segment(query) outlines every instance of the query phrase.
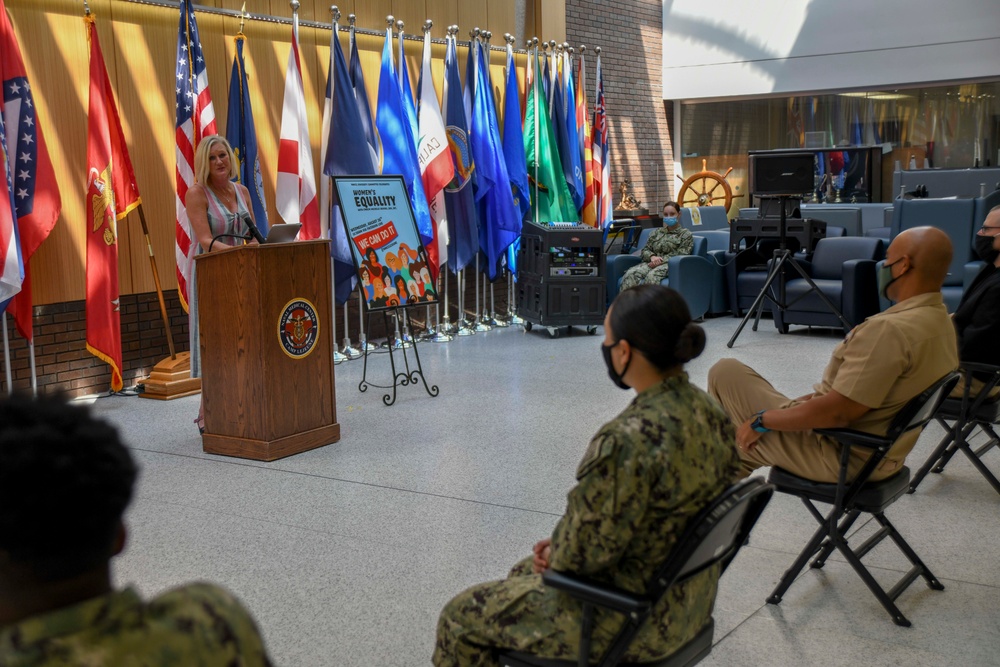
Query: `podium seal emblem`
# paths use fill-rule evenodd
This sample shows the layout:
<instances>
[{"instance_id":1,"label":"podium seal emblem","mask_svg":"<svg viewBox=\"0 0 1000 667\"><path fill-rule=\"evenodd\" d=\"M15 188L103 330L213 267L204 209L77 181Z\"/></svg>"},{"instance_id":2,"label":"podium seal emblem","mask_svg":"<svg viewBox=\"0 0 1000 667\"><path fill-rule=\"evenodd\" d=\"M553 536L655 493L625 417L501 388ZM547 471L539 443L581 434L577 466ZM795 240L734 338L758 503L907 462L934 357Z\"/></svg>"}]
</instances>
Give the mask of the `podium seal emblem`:
<instances>
[{"instance_id":1,"label":"podium seal emblem","mask_svg":"<svg viewBox=\"0 0 1000 667\"><path fill-rule=\"evenodd\" d=\"M282 311L278 324L278 339L286 355L294 359L304 358L312 352L317 341L320 326L314 305L306 299L296 298L288 302Z\"/></svg>"}]
</instances>

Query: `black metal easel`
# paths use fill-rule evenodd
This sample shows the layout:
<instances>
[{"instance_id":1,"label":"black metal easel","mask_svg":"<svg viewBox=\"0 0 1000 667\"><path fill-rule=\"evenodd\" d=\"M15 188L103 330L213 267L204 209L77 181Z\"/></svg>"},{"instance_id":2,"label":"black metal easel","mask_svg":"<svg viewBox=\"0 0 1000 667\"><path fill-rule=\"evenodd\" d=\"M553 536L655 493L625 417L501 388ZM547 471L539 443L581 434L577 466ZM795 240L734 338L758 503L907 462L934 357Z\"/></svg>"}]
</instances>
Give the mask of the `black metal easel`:
<instances>
[{"instance_id":1,"label":"black metal easel","mask_svg":"<svg viewBox=\"0 0 1000 667\"><path fill-rule=\"evenodd\" d=\"M397 329L390 329L390 314L398 319L400 311L405 319L405 330L413 330L409 312L409 306L399 306L381 311L384 319L384 325L389 339L388 348L393 385L379 385L367 381L367 362L369 354L368 345L364 349L363 376L358 388L362 392L366 392L369 386L379 388L392 389L391 393L384 394L382 400L387 407L393 405L396 399L397 386L407 386L417 383L418 377L427 392L432 397L439 396L439 388L435 385L428 385L423 372L417 349L417 336L412 336L411 344L415 363L414 367L411 371L406 346L401 345L404 372L397 372L397 368L394 355L393 337ZM368 310L365 338L371 329L372 310Z\"/></svg>"},{"instance_id":2,"label":"black metal easel","mask_svg":"<svg viewBox=\"0 0 1000 667\"><path fill-rule=\"evenodd\" d=\"M761 197L761 199L777 199L780 205L779 248L774 251L767 278L755 300L727 344L727 348L731 348L751 317L754 317L753 331L757 331L765 298L771 300L779 310L784 311L792 304L786 303L785 280L779 280L777 299L770 290L775 279L782 275L786 263L790 264L807 283L810 287L810 291L815 291L826 306L842 322L846 329L850 329L851 325L831 300L820 290L811 277L793 257L793 253L787 246L786 219L786 202L795 197L782 195L771 197Z\"/></svg>"}]
</instances>

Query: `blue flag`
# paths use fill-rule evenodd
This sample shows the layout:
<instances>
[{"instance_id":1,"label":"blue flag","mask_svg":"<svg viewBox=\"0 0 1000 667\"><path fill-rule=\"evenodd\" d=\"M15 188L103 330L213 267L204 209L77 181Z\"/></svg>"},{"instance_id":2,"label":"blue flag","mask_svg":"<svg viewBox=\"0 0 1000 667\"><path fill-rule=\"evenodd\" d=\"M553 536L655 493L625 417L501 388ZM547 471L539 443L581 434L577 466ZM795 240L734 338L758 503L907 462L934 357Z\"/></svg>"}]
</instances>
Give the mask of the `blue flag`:
<instances>
[{"instance_id":1,"label":"blue flag","mask_svg":"<svg viewBox=\"0 0 1000 667\"><path fill-rule=\"evenodd\" d=\"M475 195L480 222L479 236L481 248L487 258L486 271L491 282L497 278L499 260L506 249L519 236L521 229L520 212L515 206L510 184L510 180L502 150L493 95L488 83L484 55L477 40L472 44L476 51L476 85L473 95L473 113L471 133L472 152L478 168L477 189Z\"/></svg>"},{"instance_id":2,"label":"blue flag","mask_svg":"<svg viewBox=\"0 0 1000 667\"><path fill-rule=\"evenodd\" d=\"M323 173L328 176L376 174L376 166L372 161L362 118L355 98L356 94L351 82L348 66L335 29L331 41L331 61L328 82L328 93L331 111L327 148ZM356 274L348 238L339 209L337 191L333 188L331 194L334 207L330 222L330 234L334 264L334 292L337 303L344 303L348 300L356 282Z\"/></svg>"},{"instance_id":3,"label":"blue flag","mask_svg":"<svg viewBox=\"0 0 1000 667\"><path fill-rule=\"evenodd\" d=\"M564 162L569 157L570 170L571 177L567 178L577 211L582 209L585 196L585 184L582 166L582 155L580 151L580 141L579 132L576 122L575 100L576 100L572 71L571 61L567 53L564 57L563 77L566 84L563 89L564 113L563 123L565 123L567 140L567 150L563 157Z\"/></svg>"},{"instance_id":4,"label":"blue flag","mask_svg":"<svg viewBox=\"0 0 1000 667\"><path fill-rule=\"evenodd\" d=\"M522 221L527 219L531 211L527 167L521 119L521 109L517 77L512 48L508 45L507 56L502 147L515 203L520 211Z\"/></svg>"},{"instance_id":5,"label":"blue flag","mask_svg":"<svg viewBox=\"0 0 1000 667\"><path fill-rule=\"evenodd\" d=\"M363 71L361 65L354 28L352 24L350 31L350 76L355 95L360 117L373 158L373 163L378 174L381 170L381 150L369 102Z\"/></svg>"},{"instance_id":6,"label":"blue flag","mask_svg":"<svg viewBox=\"0 0 1000 667\"><path fill-rule=\"evenodd\" d=\"M579 187L575 177L572 153L578 153L578 145L575 140L571 141L568 130L565 97L567 90L566 86L557 68L555 72L555 79L552 94L552 122L563 171L575 209L579 211L582 207L584 195L581 182ZM575 168L579 169L579 160Z\"/></svg>"},{"instance_id":7,"label":"blue flag","mask_svg":"<svg viewBox=\"0 0 1000 667\"><path fill-rule=\"evenodd\" d=\"M469 142L468 124L457 60L456 40L450 36L446 52L443 96L444 100L444 120L455 171L455 178L445 189L445 200L449 239L447 265L454 274L466 267L475 257L479 249L478 230L478 220L474 196L475 166Z\"/></svg>"},{"instance_id":8,"label":"blue flag","mask_svg":"<svg viewBox=\"0 0 1000 667\"><path fill-rule=\"evenodd\" d=\"M393 59L391 29L387 28L383 51L378 88L376 127L382 143L383 155L383 174L402 174L422 242L428 244L434 240L432 222L420 174L415 142L406 113Z\"/></svg>"},{"instance_id":9,"label":"blue flag","mask_svg":"<svg viewBox=\"0 0 1000 667\"><path fill-rule=\"evenodd\" d=\"M404 44L403 34L401 31L398 36L399 50L399 85L404 108L411 131L411 135L414 139L415 146L419 135L418 121L416 111L416 106L413 95L410 76L409 75L403 46Z\"/></svg>"},{"instance_id":10,"label":"blue flag","mask_svg":"<svg viewBox=\"0 0 1000 667\"><path fill-rule=\"evenodd\" d=\"M233 64L229 92L226 137L233 149L239 165L239 182L248 187L254 220L261 233L267 235L269 227L257 144L257 140L248 87L243 51L245 36L239 35L235 38L236 52Z\"/></svg>"}]
</instances>

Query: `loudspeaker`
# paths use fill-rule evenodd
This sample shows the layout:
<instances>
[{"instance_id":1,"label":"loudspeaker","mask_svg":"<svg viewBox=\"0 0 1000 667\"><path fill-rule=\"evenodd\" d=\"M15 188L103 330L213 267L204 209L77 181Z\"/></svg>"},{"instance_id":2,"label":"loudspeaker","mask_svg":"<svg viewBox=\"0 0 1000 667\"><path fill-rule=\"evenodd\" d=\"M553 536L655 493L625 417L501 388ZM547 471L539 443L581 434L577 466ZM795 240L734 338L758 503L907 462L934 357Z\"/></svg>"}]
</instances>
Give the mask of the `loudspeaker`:
<instances>
[{"instance_id":1,"label":"loudspeaker","mask_svg":"<svg viewBox=\"0 0 1000 667\"><path fill-rule=\"evenodd\" d=\"M753 195L799 195L803 193L810 192L814 189L814 155L810 153L795 153L771 155L761 154L751 155L753 176Z\"/></svg>"}]
</instances>

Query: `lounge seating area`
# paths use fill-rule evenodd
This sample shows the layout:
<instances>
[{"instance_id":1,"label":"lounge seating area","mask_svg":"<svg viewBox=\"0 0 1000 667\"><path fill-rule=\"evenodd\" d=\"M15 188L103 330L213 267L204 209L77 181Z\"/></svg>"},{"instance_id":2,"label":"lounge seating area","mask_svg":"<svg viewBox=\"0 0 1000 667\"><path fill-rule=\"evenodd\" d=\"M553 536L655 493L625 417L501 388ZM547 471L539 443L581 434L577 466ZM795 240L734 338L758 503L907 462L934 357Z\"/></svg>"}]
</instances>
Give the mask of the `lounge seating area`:
<instances>
[{"instance_id":1,"label":"lounge seating area","mask_svg":"<svg viewBox=\"0 0 1000 667\"><path fill-rule=\"evenodd\" d=\"M879 262L892 239L901 231L923 225L938 227L948 234L954 249L954 257L943 292L949 312L956 308L965 289L982 266L973 250L974 237L990 209L1000 204L1000 189L989 189L985 196L947 195L941 198L899 198L891 205L883 203L847 204L801 204L801 217L827 222L826 240L844 236L849 242L837 245L826 243L820 257L820 270L825 292L850 313L849 322L857 323L869 315L889 307L888 301L878 301L872 262ZM713 316L728 313L742 318L763 288L775 243L768 241L749 249L743 247L734 253L720 238L728 233L728 226L720 223L720 207L706 207L699 211L702 225L694 225L689 209L682 210L682 224L710 241L707 257L713 262L710 305L702 312L700 293L696 299L699 312ZM790 324L840 328L844 324L824 306L816 295L807 296L800 277L786 271L785 282L798 280L785 302L793 307L785 315L774 316L775 327L786 332ZM992 179L994 170L921 170L905 172L904 183L921 174L933 184L936 191L947 192L949 188L978 193L982 188L969 185L970 180ZM851 276L844 272L838 275L824 259L834 247L843 267L851 267ZM800 249L794 257L811 271L816 268L813 253ZM833 289L829 280L840 286L849 285L852 295L845 304L841 299L840 287ZM751 207L738 210L741 219L756 218L759 209ZM775 314L774 301L768 300L764 312Z\"/></svg>"}]
</instances>

